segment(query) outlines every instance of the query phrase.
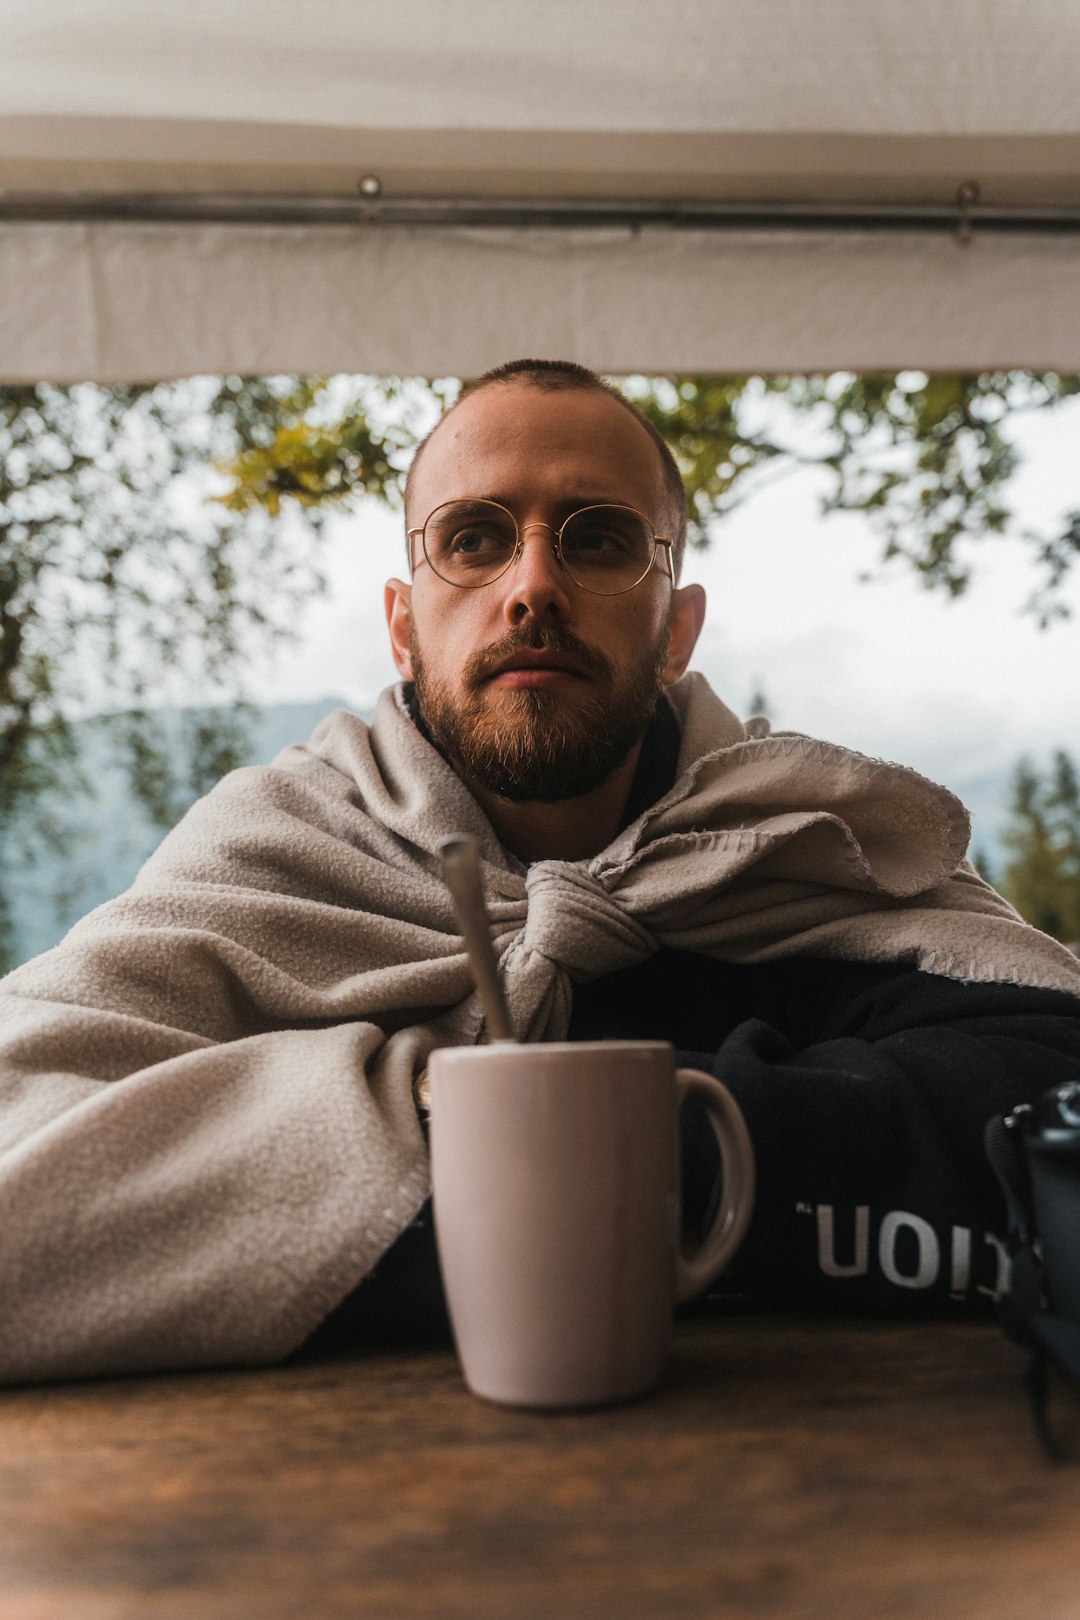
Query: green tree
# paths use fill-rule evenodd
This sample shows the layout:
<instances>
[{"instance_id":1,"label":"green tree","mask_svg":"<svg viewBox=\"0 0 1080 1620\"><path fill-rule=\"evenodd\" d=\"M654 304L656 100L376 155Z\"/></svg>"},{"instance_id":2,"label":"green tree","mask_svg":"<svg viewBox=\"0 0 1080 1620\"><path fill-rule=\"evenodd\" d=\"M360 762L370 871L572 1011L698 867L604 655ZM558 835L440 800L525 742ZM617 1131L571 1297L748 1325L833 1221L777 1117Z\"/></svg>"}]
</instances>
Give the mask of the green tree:
<instances>
[{"instance_id":1,"label":"green tree","mask_svg":"<svg viewBox=\"0 0 1080 1620\"><path fill-rule=\"evenodd\" d=\"M48 806L91 785L79 778L73 726L80 713L108 709L116 750L128 767L132 790L162 826L172 821L192 797L233 764L244 744L243 713L231 704L255 638L285 633L298 600L319 587L311 541L322 519L310 512L303 523L273 523L262 510L239 515L207 499L226 488L213 463L254 452L293 417L309 411L318 388L289 379L195 379L151 387L10 387L0 391L0 967L10 960L10 918L3 873L62 840L63 828ZM191 714L176 757L164 747L148 703L191 700L196 694L205 707Z\"/></svg>"},{"instance_id":2,"label":"green tree","mask_svg":"<svg viewBox=\"0 0 1080 1620\"><path fill-rule=\"evenodd\" d=\"M1029 922L1066 943L1080 939L1080 780L1074 760L1064 751L1056 751L1049 771L1042 776L1027 759L1018 764L1013 778L1009 823L1002 839L1011 856L1003 873L1002 890Z\"/></svg>"}]
</instances>

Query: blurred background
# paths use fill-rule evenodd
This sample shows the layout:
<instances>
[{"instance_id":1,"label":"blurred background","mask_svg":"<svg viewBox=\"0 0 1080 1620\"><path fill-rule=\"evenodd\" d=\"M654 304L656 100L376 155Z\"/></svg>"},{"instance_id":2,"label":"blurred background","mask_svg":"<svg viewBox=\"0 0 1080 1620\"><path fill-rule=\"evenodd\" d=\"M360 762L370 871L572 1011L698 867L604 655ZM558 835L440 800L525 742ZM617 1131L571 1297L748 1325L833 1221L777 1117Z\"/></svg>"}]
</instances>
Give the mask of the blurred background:
<instances>
[{"instance_id":1,"label":"blurred background","mask_svg":"<svg viewBox=\"0 0 1080 1620\"><path fill-rule=\"evenodd\" d=\"M306 0L193 1L175 12L132 0L0 0L5 49L0 61L0 967L50 947L82 912L120 890L194 797L237 764L265 762L341 703L365 715L393 674L382 622L382 582L404 566L399 487L415 443L469 377L519 355L578 360L620 381L674 445L689 488L695 527L685 575L706 585L711 609L696 661L733 709L911 765L954 789L971 809L975 860L1030 919L1067 941L1080 937L1080 810L1076 630L1080 520L1080 11L1060 0L917 0L884 9L853 0L682 0L550 0L544 8L484 0Z\"/></svg>"}]
</instances>

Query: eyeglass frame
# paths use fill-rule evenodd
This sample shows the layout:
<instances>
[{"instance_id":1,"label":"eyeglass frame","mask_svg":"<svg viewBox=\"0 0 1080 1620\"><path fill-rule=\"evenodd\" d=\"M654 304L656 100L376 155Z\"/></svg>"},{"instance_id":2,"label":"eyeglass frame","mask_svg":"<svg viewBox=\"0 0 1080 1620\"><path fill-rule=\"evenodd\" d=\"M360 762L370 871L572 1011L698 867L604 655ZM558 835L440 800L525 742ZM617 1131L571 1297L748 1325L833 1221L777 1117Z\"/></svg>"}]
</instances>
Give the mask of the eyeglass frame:
<instances>
[{"instance_id":1,"label":"eyeglass frame","mask_svg":"<svg viewBox=\"0 0 1080 1620\"><path fill-rule=\"evenodd\" d=\"M522 555L525 534L531 529L542 528L554 536L552 551L559 566L574 585L590 594L613 599L635 589L657 568L657 548L663 546L668 575L673 587L675 582L673 555L674 539L656 534L650 519L640 510L622 502L593 502L570 513L558 528L538 520L521 526L511 510L501 503L485 497L458 497L441 503L430 512L421 527L407 530L408 558L411 577L419 565L413 554L413 540L418 535L422 538L423 558L436 578L453 589L479 590L495 583L513 568ZM653 549L648 567L632 584L614 592L601 592L581 583L572 572L562 553L562 536L565 529L574 519L589 511L608 509L612 507L632 513L641 519L652 533ZM477 584L461 583L447 579L436 569L427 552L425 534L432 517L443 508L457 504L485 504L507 514L514 526L517 539L514 550L506 564L489 579Z\"/></svg>"}]
</instances>

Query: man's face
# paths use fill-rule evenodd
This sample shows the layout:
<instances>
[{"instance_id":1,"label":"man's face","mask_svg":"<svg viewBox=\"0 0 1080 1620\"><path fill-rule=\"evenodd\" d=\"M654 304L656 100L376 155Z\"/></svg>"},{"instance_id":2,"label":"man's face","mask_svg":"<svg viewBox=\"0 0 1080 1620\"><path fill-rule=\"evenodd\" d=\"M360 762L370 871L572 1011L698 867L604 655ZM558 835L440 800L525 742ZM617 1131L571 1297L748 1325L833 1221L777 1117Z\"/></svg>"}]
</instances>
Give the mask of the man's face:
<instances>
[{"instance_id":1,"label":"man's face","mask_svg":"<svg viewBox=\"0 0 1080 1620\"><path fill-rule=\"evenodd\" d=\"M661 461L646 431L618 403L597 392L562 390L546 392L519 383L491 385L464 401L429 441L413 477L407 523L417 529L437 506L452 499L484 497L511 510L524 537L523 555L503 576L479 590L460 590L438 578L424 560L419 538L414 543L415 574L411 586L394 580L387 588L387 609L395 661L402 676L415 681L422 714L433 736L465 779L514 801L568 799L593 791L622 762L648 726L661 686L683 672L695 639L703 601L698 586L676 591L661 564L627 594L606 598L585 592L569 578L552 553L552 530L576 509L592 504L622 503L642 511L660 534L671 534Z\"/></svg>"}]
</instances>

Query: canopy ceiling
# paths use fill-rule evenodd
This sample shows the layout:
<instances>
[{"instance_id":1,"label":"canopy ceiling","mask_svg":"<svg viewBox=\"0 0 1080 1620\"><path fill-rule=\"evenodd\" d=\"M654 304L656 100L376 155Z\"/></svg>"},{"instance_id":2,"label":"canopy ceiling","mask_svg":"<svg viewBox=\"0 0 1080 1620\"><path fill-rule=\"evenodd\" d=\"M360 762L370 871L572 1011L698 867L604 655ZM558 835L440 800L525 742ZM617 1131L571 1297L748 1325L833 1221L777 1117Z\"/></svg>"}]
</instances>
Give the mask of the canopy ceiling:
<instances>
[{"instance_id":1,"label":"canopy ceiling","mask_svg":"<svg viewBox=\"0 0 1080 1620\"><path fill-rule=\"evenodd\" d=\"M524 351L557 354L615 371L1027 366L1080 370L1080 9L1070 0L813 0L405 0L214 0L167 9L150 0L0 0L0 375L10 380L138 379L206 371L345 370L467 375ZM971 243L961 247L950 229L959 186L978 184ZM558 202L536 225L503 222L500 207ZM361 177L381 182L382 217L356 205ZM319 217L319 202L348 204L334 224Z\"/></svg>"}]
</instances>

